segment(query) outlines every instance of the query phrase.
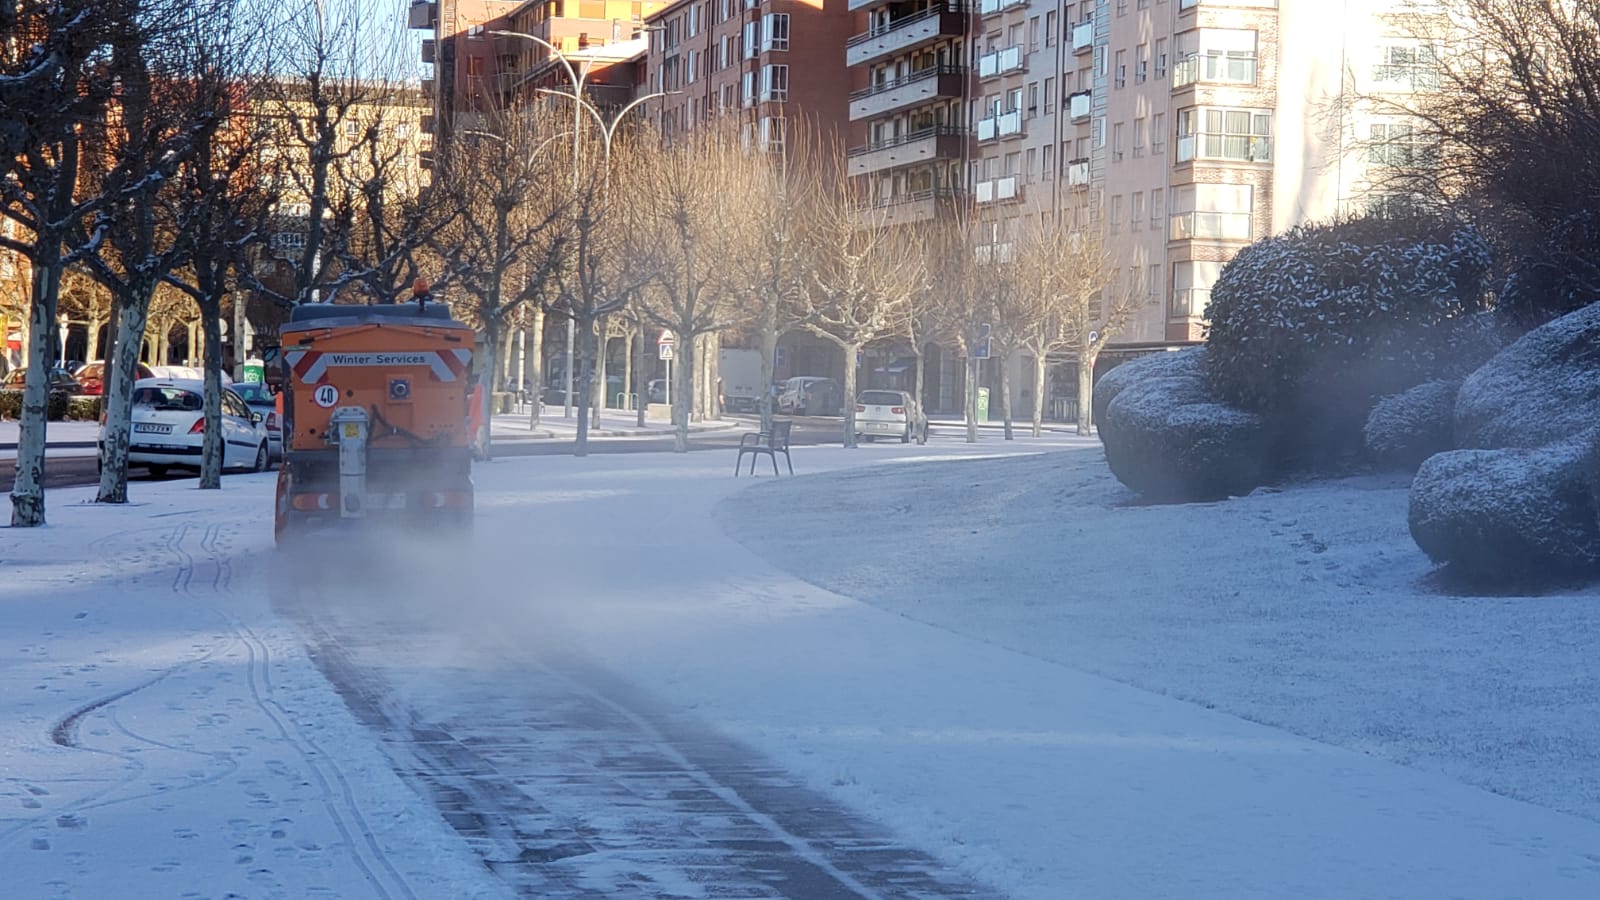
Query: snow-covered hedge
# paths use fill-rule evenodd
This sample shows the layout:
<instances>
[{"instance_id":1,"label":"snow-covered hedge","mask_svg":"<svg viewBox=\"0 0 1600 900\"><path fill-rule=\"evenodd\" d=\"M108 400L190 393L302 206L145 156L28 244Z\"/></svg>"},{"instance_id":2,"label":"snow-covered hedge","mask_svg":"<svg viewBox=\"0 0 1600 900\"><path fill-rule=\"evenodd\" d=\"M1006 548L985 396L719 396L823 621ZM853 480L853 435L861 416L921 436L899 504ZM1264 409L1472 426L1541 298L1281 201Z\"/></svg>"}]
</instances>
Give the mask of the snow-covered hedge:
<instances>
[{"instance_id":1,"label":"snow-covered hedge","mask_svg":"<svg viewBox=\"0 0 1600 900\"><path fill-rule=\"evenodd\" d=\"M1096 381L1092 397L1092 417L1095 424L1103 421L1107 407L1125 387L1138 381L1157 377L1180 376L1203 377L1205 364L1205 348L1201 346L1185 350L1152 353L1128 361L1109 370Z\"/></svg>"},{"instance_id":2,"label":"snow-covered hedge","mask_svg":"<svg viewBox=\"0 0 1600 900\"><path fill-rule=\"evenodd\" d=\"M1485 277L1491 261L1489 247L1475 231L1432 220L1378 218L1301 227L1244 248L1222 271L1211 293L1208 371L1211 385L1221 400L1266 415L1281 438L1280 451L1288 463L1308 466L1340 465L1364 454L1361 431L1375 398L1403 391L1430 378L1446 376L1459 361L1457 334L1485 304Z\"/></svg>"},{"instance_id":3,"label":"snow-covered hedge","mask_svg":"<svg viewBox=\"0 0 1600 900\"><path fill-rule=\"evenodd\" d=\"M1368 453L1379 465L1413 471L1430 456L1453 448L1453 417L1459 380L1431 380L1401 393L1380 399L1369 413L1363 432Z\"/></svg>"},{"instance_id":4,"label":"snow-covered hedge","mask_svg":"<svg viewBox=\"0 0 1600 900\"><path fill-rule=\"evenodd\" d=\"M1199 364L1204 350L1196 349L1142 358L1120 366L1106 377L1126 369L1105 393L1109 398L1098 423L1110 470L1116 477L1147 500L1166 503L1211 500L1247 493L1267 480L1268 438L1262 417L1218 403L1207 388Z\"/></svg>"},{"instance_id":5,"label":"snow-covered hedge","mask_svg":"<svg viewBox=\"0 0 1600 900\"><path fill-rule=\"evenodd\" d=\"M1555 320L1528 333L1470 375L1463 384L1455 407L1455 437L1461 448L1537 447L1567 439L1600 422L1600 302Z\"/></svg>"},{"instance_id":6,"label":"snow-covered hedge","mask_svg":"<svg viewBox=\"0 0 1600 900\"><path fill-rule=\"evenodd\" d=\"M1593 573L1600 569L1600 530L1594 477L1600 429L1545 448L1467 449L1437 454L1423 463L1412 484L1409 511L1410 532L1420 548L1436 562L1449 564L1451 572L1474 580L1517 583Z\"/></svg>"},{"instance_id":7,"label":"snow-covered hedge","mask_svg":"<svg viewBox=\"0 0 1600 900\"><path fill-rule=\"evenodd\" d=\"M1552 226L1537 251L1518 260L1498 300L1497 307L1506 317L1528 327L1534 327L1600 300L1600 261L1594 252L1600 245L1600 211L1584 210Z\"/></svg>"}]
</instances>

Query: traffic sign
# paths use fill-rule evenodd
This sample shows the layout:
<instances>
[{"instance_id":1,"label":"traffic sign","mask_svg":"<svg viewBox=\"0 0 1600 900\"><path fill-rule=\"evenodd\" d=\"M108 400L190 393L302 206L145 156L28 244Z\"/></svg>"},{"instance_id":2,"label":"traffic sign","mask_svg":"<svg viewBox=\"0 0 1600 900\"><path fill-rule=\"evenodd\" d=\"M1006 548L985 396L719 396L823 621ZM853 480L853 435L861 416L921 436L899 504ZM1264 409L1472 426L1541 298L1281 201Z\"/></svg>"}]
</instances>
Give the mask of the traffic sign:
<instances>
[{"instance_id":1,"label":"traffic sign","mask_svg":"<svg viewBox=\"0 0 1600 900\"><path fill-rule=\"evenodd\" d=\"M991 324L985 323L980 325L977 339L974 344L973 358L981 360L990 358L990 348Z\"/></svg>"},{"instance_id":2,"label":"traffic sign","mask_svg":"<svg viewBox=\"0 0 1600 900\"><path fill-rule=\"evenodd\" d=\"M669 360L673 359L675 345L673 336L670 331L663 331L658 339L658 358L662 360Z\"/></svg>"}]
</instances>

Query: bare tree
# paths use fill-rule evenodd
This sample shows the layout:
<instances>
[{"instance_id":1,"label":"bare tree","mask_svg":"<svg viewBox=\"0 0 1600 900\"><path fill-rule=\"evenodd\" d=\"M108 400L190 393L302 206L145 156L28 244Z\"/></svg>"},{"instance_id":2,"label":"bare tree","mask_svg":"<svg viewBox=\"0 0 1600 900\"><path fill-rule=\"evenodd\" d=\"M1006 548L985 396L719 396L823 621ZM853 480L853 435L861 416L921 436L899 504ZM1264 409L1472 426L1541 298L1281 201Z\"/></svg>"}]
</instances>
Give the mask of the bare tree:
<instances>
[{"instance_id":1,"label":"bare tree","mask_svg":"<svg viewBox=\"0 0 1600 900\"><path fill-rule=\"evenodd\" d=\"M31 267L26 380L22 404L22 426L12 495L12 526L37 526L45 523L43 472L46 438L49 374L56 346L48 337L55 325L62 272L88 249L76 241L83 220L101 207L103 196L80 190L79 179L87 123L96 120L106 99L107 80L90 70L102 60L102 49L121 12L104 4L72 0L68 2L27 2L8 5L0 48L0 154L0 211L14 226L0 233L0 246L27 258Z\"/></svg>"},{"instance_id":2,"label":"bare tree","mask_svg":"<svg viewBox=\"0 0 1600 900\"><path fill-rule=\"evenodd\" d=\"M1092 424L1087 417L1094 366L1100 351L1137 313L1138 297L1117 297L1107 306L1102 300L1111 287L1113 268L1099 229L1087 226L1087 218L1068 214L1049 219L1029 217L1016 234L1017 257L1014 269L1018 289L1013 293L1007 317L1019 348L1033 355L1033 436L1041 436L1048 361L1051 354L1074 349L1078 358L1079 434L1088 434Z\"/></svg>"},{"instance_id":3,"label":"bare tree","mask_svg":"<svg viewBox=\"0 0 1600 900\"><path fill-rule=\"evenodd\" d=\"M186 295L200 311L204 380L204 434L199 488L220 489L224 457L222 422L222 319L224 301L243 302L236 275L248 267L250 252L265 239L275 196L261 185L261 156L267 132L250 108L255 86L243 74L250 67L245 45L231 27L201 48L205 55L190 88L196 92L196 107L205 111L195 153L180 167L176 182L181 189L164 197L175 206L170 215L193 240L186 266L166 274L164 282Z\"/></svg>"},{"instance_id":4,"label":"bare tree","mask_svg":"<svg viewBox=\"0 0 1600 900\"><path fill-rule=\"evenodd\" d=\"M887 224L866 205L845 173L844 153L834 152L828 158L834 160L803 212L801 230L804 266L805 308L800 325L837 346L845 358L844 446L856 447L854 400L857 382L857 356L866 345L895 331L902 307L915 292L920 282L914 237L906 228Z\"/></svg>"},{"instance_id":5,"label":"bare tree","mask_svg":"<svg viewBox=\"0 0 1600 900\"><path fill-rule=\"evenodd\" d=\"M565 136L541 137L549 128L549 117L530 111L501 113L492 120L494 130L458 135L441 157L442 176L437 201L463 212L449 227L434 233L435 251L446 261L443 282L453 284L469 319L480 329L484 345L476 368L488 376L477 442L482 457L491 455L491 408L493 392L498 389L499 356L509 320L525 305L550 296L568 242L568 222L560 175L552 157L544 152Z\"/></svg>"},{"instance_id":6,"label":"bare tree","mask_svg":"<svg viewBox=\"0 0 1600 900\"><path fill-rule=\"evenodd\" d=\"M738 134L730 127L703 127L670 144L657 143L635 163L636 186L629 196L643 226L634 233L643 239L632 255L650 261L651 279L639 296L647 319L668 329L675 336L678 355L673 368L672 402L676 452L687 452L690 419L693 414L696 361L703 337L730 327L734 319L734 271L741 264L742 234L748 224L746 196L727 187L742 182L741 171L755 161L740 145Z\"/></svg>"},{"instance_id":7,"label":"bare tree","mask_svg":"<svg viewBox=\"0 0 1600 900\"><path fill-rule=\"evenodd\" d=\"M994 276L988 262L994 258L992 230L980 229L963 210L922 230L919 249L923 260L925 292L922 301L927 307L925 315L965 359L964 374L964 415L967 443L978 440L977 402L981 361L976 354L985 337L985 328L992 324L996 313L992 288Z\"/></svg>"}]
</instances>

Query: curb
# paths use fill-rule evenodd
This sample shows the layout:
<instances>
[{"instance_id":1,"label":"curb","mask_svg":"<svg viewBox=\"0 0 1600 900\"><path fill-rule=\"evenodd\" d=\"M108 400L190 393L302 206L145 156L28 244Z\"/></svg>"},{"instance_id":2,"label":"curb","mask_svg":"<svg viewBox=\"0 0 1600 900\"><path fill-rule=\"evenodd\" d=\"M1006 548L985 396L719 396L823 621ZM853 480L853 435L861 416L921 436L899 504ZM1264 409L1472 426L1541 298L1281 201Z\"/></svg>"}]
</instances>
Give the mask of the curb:
<instances>
[{"instance_id":1,"label":"curb","mask_svg":"<svg viewBox=\"0 0 1600 900\"><path fill-rule=\"evenodd\" d=\"M95 441L70 441L66 442L47 442L46 449L97 449L99 444ZM18 451L19 443L0 443L0 451Z\"/></svg>"}]
</instances>

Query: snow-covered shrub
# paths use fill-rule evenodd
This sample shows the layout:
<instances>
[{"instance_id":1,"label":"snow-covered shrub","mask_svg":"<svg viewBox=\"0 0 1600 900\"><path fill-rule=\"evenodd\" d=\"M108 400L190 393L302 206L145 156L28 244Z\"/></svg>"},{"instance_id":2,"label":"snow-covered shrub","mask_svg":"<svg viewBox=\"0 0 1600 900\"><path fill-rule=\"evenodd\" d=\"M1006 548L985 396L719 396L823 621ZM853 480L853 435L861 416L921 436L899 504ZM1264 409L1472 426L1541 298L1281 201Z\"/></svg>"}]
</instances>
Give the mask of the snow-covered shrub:
<instances>
[{"instance_id":1,"label":"snow-covered shrub","mask_svg":"<svg viewBox=\"0 0 1600 900\"><path fill-rule=\"evenodd\" d=\"M1409 527L1416 544L1435 561L1448 564L1452 573L1478 580L1515 583L1592 573L1600 568L1600 531L1592 471L1597 462L1595 448L1600 432L1592 432L1567 441L1536 449L1466 449L1437 454L1424 462L1414 479L1410 494Z\"/></svg>"},{"instance_id":2,"label":"snow-covered shrub","mask_svg":"<svg viewBox=\"0 0 1600 900\"><path fill-rule=\"evenodd\" d=\"M1595 252L1600 245L1600 212L1585 209L1563 220L1550 230L1537 251L1518 260L1498 300L1497 309L1514 322L1530 328L1600 301L1600 263Z\"/></svg>"},{"instance_id":3,"label":"snow-covered shrub","mask_svg":"<svg viewBox=\"0 0 1600 900\"><path fill-rule=\"evenodd\" d=\"M1455 405L1455 437L1460 448L1537 447L1567 439L1600 422L1600 303L1596 303L1543 325L1526 334L1466 378Z\"/></svg>"},{"instance_id":4,"label":"snow-covered shrub","mask_svg":"<svg viewBox=\"0 0 1600 900\"><path fill-rule=\"evenodd\" d=\"M1110 469L1119 480L1149 501L1180 502L1217 499L1247 493L1267 480L1268 441L1262 417L1216 402L1198 371L1183 371L1184 364L1174 359L1144 367L1127 374L1111 393L1112 397L1100 421L1099 430ZM1199 355L1195 350L1163 356Z\"/></svg>"},{"instance_id":5,"label":"snow-covered shrub","mask_svg":"<svg viewBox=\"0 0 1600 900\"><path fill-rule=\"evenodd\" d=\"M1424 218L1371 218L1300 227L1244 248L1222 271L1211 293L1207 370L1219 399L1268 417L1280 442L1278 451L1287 464L1310 467L1337 467L1362 456L1362 428L1375 398L1400 392L1445 372L1453 365L1457 330L1468 327L1485 303L1485 277L1491 261L1488 245L1475 231Z\"/></svg>"},{"instance_id":6,"label":"snow-covered shrub","mask_svg":"<svg viewBox=\"0 0 1600 900\"><path fill-rule=\"evenodd\" d=\"M1453 419L1456 395L1461 383L1455 380L1431 380L1401 393L1380 399L1369 413L1363 432L1367 450L1372 459L1382 465L1399 469L1414 470L1429 456L1452 449Z\"/></svg>"},{"instance_id":7,"label":"snow-covered shrub","mask_svg":"<svg viewBox=\"0 0 1600 900\"><path fill-rule=\"evenodd\" d=\"M1204 372L1205 348L1201 346L1183 350L1151 353L1125 362L1109 370L1095 382L1092 398L1092 417L1095 424L1103 421L1107 407L1125 387L1137 381L1157 377L1180 376L1202 376Z\"/></svg>"}]
</instances>

